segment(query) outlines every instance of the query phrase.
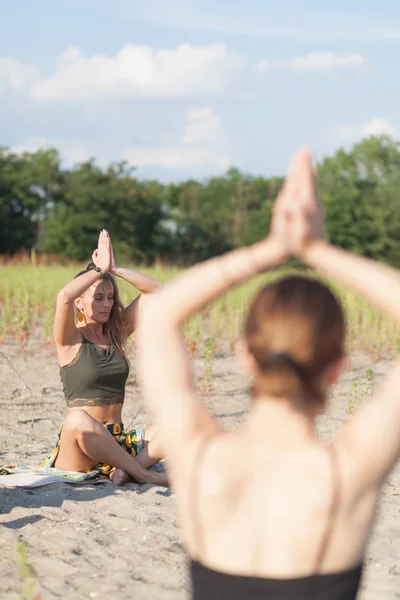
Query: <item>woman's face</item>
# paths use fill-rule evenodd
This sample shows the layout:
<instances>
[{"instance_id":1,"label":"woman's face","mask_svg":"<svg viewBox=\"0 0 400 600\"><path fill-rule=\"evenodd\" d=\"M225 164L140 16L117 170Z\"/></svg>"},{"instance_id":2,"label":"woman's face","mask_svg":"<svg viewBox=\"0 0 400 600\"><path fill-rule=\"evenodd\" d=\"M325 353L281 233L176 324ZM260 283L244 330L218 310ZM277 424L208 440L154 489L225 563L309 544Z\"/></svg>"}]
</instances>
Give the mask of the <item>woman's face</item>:
<instances>
[{"instance_id":1,"label":"woman's face","mask_svg":"<svg viewBox=\"0 0 400 600\"><path fill-rule=\"evenodd\" d=\"M114 303L114 286L110 280L101 280L94 284L79 298L75 302L77 309L82 311L87 322L106 323L109 319L111 310Z\"/></svg>"}]
</instances>

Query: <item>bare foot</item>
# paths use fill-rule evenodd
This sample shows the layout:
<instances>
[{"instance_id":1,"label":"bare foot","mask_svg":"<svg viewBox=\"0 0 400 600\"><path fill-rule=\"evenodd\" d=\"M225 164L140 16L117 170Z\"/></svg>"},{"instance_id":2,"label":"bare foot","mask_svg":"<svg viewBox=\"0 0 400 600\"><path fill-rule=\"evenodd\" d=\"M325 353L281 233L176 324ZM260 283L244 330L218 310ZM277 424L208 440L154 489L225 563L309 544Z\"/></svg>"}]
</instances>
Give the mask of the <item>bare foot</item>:
<instances>
[{"instance_id":1,"label":"bare foot","mask_svg":"<svg viewBox=\"0 0 400 600\"><path fill-rule=\"evenodd\" d=\"M157 473L157 485L163 486L165 487L169 487L169 483L166 471L161 471Z\"/></svg>"},{"instance_id":2,"label":"bare foot","mask_svg":"<svg viewBox=\"0 0 400 600\"><path fill-rule=\"evenodd\" d=\"M110 474L110 478L113 484L117 486L121 486L129 482L136 482L123 468L118 468ZM150 471L151 475L151 479L149 479L149 483L151 483L162 486L168 487L169 485L167 474L165 471L156 472Z\"/></svg>"},{"instance_id":3,"label":"bare foot","mask_svg":"<svg viewBox=\"0 0 400 600\"><path fill-rule=\"evenodd\" d=\"M113 484L117 486L121 486L128 482L133 481L133 480L129 474L123 469L121 468L117 468L110 476L110 478Z\"/></svg>"}]
</instances>

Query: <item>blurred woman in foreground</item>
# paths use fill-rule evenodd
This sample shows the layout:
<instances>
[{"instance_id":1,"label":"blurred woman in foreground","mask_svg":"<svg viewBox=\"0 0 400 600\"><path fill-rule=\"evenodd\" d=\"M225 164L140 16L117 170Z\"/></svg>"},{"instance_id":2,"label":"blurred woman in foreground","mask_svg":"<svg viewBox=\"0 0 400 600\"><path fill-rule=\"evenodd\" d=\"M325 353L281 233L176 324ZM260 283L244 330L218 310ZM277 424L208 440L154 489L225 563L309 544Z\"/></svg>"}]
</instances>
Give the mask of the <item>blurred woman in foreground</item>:
<instances>
[{"instance_id":1,"label":"blurred woman in foreground","mask_svg":"<svg viewBox=\"0 0 400 600\"><path fill-rule=\"evenodd\" d=\"M270 233L264 241L205 262L188 270L151 299L139 332L139 364L145 393L169 461L170 475L176 490L185 541L190 555L194 599L234 599L353 600L359 587L364 554L382 485L400 454L400 366L396 365L372 401L349 420L333 443L328 445L318 440L314 433L316 416L325 410L329 389L338 380L345 355L345 322L342 307L329 289L317 280L295 275L266 286L255 296L246 319L240 353L245 370L253 379L252 409L245 424L232 433L225 433L199 400L194 389L181 331L184 321L231 288L295 255L307 265L356 291L400 324L400 279L398 271L334 247L324 240L322 212L317 196L311 157L307 150L299 151L274 207Z\"/></svg>"}]
</instances>

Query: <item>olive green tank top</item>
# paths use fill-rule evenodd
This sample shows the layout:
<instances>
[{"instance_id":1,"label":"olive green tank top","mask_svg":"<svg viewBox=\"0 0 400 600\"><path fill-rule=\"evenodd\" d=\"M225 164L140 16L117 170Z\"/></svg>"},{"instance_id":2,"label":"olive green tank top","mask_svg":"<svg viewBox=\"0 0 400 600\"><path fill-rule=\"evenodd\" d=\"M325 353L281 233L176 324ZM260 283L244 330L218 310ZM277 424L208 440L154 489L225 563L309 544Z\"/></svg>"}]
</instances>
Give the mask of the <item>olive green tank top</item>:
<instances>
[{"instance_id":1,"label":"olive green tank top","mask_svg":"<svg viewBox=\"0 0 400 600\"><path fill-rule=\"evenodd\" d=\"M123 403L125 394L125 386L129 371L129 365L124 355L112 345L102 348L84 338L81 346L75 358L68 365L60 367L60 373L64 394L68 407L87 406L99 406Z\"/></svg>"}]
</instances>

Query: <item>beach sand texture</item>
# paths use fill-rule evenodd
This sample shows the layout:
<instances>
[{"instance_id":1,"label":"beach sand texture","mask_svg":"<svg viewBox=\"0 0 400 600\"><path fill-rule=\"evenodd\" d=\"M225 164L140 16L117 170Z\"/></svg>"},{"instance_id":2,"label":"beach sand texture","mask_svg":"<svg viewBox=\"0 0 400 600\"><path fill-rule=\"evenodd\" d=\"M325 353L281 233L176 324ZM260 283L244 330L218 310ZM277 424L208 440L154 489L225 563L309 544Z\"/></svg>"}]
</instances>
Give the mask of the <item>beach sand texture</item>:
<instances>
[{"instance_id":1,"label":"beach sand texture","mask_svg":"<svg viewBox=\"0 0 400 600\"><path fill-rule=\"evenodd\" d=\"M179 520L176 513L174 492L159 487L130 484L116 489L111 483L72 485L58 482L50 486L28 490L0 488L0 598L6 600L21 591L21 581L15 569L16 545L22 541L40 581L40 599L61 598L65 600L120 598L133 598L137 600L180 600L188 597L190 588L186 568L187 559L180 539ZM54 351L30 340L27 350L23 351L14 343L3 344L0 350L7 355L26 383L14 371L0 354L0 463L38 465L48 454L55 442L65 409ZM400 464L391 474L382 494L377 521L368 551L361 600L394 600L400 597ZM218 355L213 364L213 392L205 400L227 429L233 429L245 419L249 403L248 382L240 373L236 359L231 353ZM378 381L390 367L390 360L381 360L373 364L369 355L352 356L351 366L333 392L328 415L319 420L318 427L321 437L331 439L348 416L354 381L364 376L368 368L373 368L374 381ZM147 424L148 420L141 401L140 390L133 374L128 383L124 419L126 427L134 419L135 423ZM202 372L201 360L195 360L195 370Z\"/></svg>"}]
</instances>

